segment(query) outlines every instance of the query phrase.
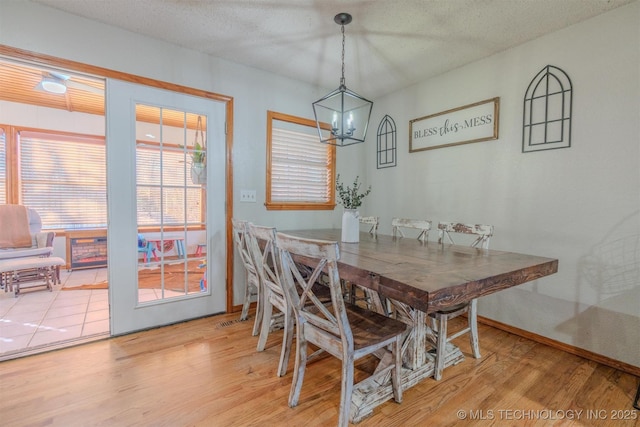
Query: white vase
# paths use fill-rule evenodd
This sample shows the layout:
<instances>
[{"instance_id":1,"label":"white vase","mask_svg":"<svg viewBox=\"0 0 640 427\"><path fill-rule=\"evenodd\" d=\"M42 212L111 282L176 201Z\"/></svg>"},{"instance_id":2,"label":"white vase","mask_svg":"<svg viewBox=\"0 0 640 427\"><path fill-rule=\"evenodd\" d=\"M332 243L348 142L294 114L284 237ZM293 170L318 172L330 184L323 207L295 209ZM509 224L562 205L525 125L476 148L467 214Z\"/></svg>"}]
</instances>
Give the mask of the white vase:
<instances>
[{"instance_id":1,"label":"white vase","mask_svg":"<svg viewBox=\"0 0 640 427\"><path fill-rule=\"evenodd\" d=\"M359 214L357 209L345 209L343 213L342 221L341 238L342 242L351 243L359 243Z\"/></svg>"},{"instance_id":2,"label":"white vase","mask_svg":"<svg viewBox=\"0 0 640 427\"><path fill-rule=\"evenodd\" d=\"M193 163L191 166L191 179L194 184L206 184L206 165L202 163Z\"/></svg>"}]
</instances>

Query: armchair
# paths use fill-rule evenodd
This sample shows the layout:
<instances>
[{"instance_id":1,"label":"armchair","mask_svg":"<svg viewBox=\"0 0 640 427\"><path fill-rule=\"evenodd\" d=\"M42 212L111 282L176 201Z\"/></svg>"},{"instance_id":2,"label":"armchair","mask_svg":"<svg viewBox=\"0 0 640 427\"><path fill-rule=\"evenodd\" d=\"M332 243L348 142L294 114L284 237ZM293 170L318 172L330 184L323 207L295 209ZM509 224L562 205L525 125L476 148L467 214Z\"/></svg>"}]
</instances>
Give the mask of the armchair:
<instances>
[{"instance_id":1,"label":"armchair","mask_svg":"<svg viewBox=\"0 0 640 427\"><path fill-rule=\"evenodd\" d=\"M42 222L39 214L33 209L20 205L0 205L0 284L6 291L11 287L11 283L15 281L16 289L16 297L19 292L20 282L43 278L46 278L47 287L51 289L51 281L60 283L60 266L65 263L61 258L51 257L55 232L42 232ZM40 258L47 258L46 262Z\"/></svg>"},{"instance_id":2,"label":"armchair","mask_svg":"<svg viewBox=\"0 0 640 427\"><path fill-rule=\"evenodd\" d=\"M0 260L27 257L46 257L51 255L53 251L53 240L55 236L55 232L42 232L42 222L39 214L33 209L20 205L0 205Z\"/></svg>"}]
</instances>

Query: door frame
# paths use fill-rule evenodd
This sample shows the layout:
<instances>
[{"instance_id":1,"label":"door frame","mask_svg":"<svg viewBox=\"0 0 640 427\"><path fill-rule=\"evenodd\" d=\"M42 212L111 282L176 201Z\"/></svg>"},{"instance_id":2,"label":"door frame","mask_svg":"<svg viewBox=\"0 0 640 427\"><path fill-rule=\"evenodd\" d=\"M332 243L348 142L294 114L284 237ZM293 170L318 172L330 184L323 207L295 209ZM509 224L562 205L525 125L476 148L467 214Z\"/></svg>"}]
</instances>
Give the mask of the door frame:
<instances>
[{"instance_id":1,"label":"door frame","mask_svg":"<svg viewBox=\"0 0 640 427\"><path fill-rule=\"evenodd\" d=\"M231 220L233 216L233 166L232 159L234 119L233 115L234 109L234 98L229 96L168 82L161 81L66 59L0 44L0 56L39 65L65 69L93 76L97 78L110 78L171 91L224 102L226 106L225 150L226 154L226 214L225 223L227 260L226 271L226 313L237 312L241 311L241 305L233 305L233 277L235 253L233 243Z\"/></svg>"}]
</instances>

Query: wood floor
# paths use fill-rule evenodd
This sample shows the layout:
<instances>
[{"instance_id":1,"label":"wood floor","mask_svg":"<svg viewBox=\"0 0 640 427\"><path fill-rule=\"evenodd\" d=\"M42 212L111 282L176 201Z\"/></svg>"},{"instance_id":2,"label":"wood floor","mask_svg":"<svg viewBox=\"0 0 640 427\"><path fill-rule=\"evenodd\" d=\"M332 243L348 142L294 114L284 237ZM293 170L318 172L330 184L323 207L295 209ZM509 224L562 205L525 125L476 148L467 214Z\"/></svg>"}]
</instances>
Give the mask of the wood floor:
<instances>
[{"instance_id":1,"label":"wood floor","mask_svg":"<svg viewBox=\"0 0 640 427\"><path fill-rule=\"evenodd\" d=\"M270 334L266 351L256 353L257 337L251 337L252 320L238 322L239 314L216 316L0 363L0 426L11 426L329 426L336 425L340 388L340 366L338 361L328 356L308 364L299 406L292 409L287 406L293 359L285 377L276 377L282 331ZM480 325L482 360L472 359L466 337L456 340L467 357L460 365L445 369L442 381L428 379L406 391L401 405L390 401L375 410L372 416L361 422L358 426L437 426L460 425L533 426L640 426L640 411L634 411L631 403L638 386L638 378L584 359L484 325ZM361 369L370 369L373 363L362 364Z\"/></svg>"}]
</instances>

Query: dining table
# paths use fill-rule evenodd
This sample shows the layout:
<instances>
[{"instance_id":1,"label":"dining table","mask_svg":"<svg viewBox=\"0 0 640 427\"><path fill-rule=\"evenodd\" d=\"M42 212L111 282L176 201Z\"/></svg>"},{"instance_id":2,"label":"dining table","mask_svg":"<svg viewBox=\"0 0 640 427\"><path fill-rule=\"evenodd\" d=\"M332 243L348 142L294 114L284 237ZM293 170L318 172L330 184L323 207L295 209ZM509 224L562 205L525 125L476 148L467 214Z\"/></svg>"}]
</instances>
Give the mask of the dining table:
<instances>
[{"instance_id":1,"label":"dining table","mask_svg":"<svg viewBox=\"0 0 640 427\"><path fill-rule=\"evenodd\" d=\"M557 259L502 250L486 249L379 234L360 232L358 243L341 243L341 229L301 229L297 230L281 230L284 234L305 238L338 242L340 255L338 266L341 279L366 289L370 295L378 295L377 311L386 309L381 305L393 307L393 315L407 324L407 333L403 343L403 370L401 377L403 390L409 388L434 375L436 332L429 327L428 317L429 313L448 308L515 286L556 273L558 269ZM354 387L351 409L350 421L356 423L370 415L374 408L393 397L390 375L374 381L364 381ZM464 356L458 347L451 343L447 343L445 368L463 362ZM389 363L390 358L381 357L378 370L382 370L384 363Z\"/></svg>"}]
</instances>

